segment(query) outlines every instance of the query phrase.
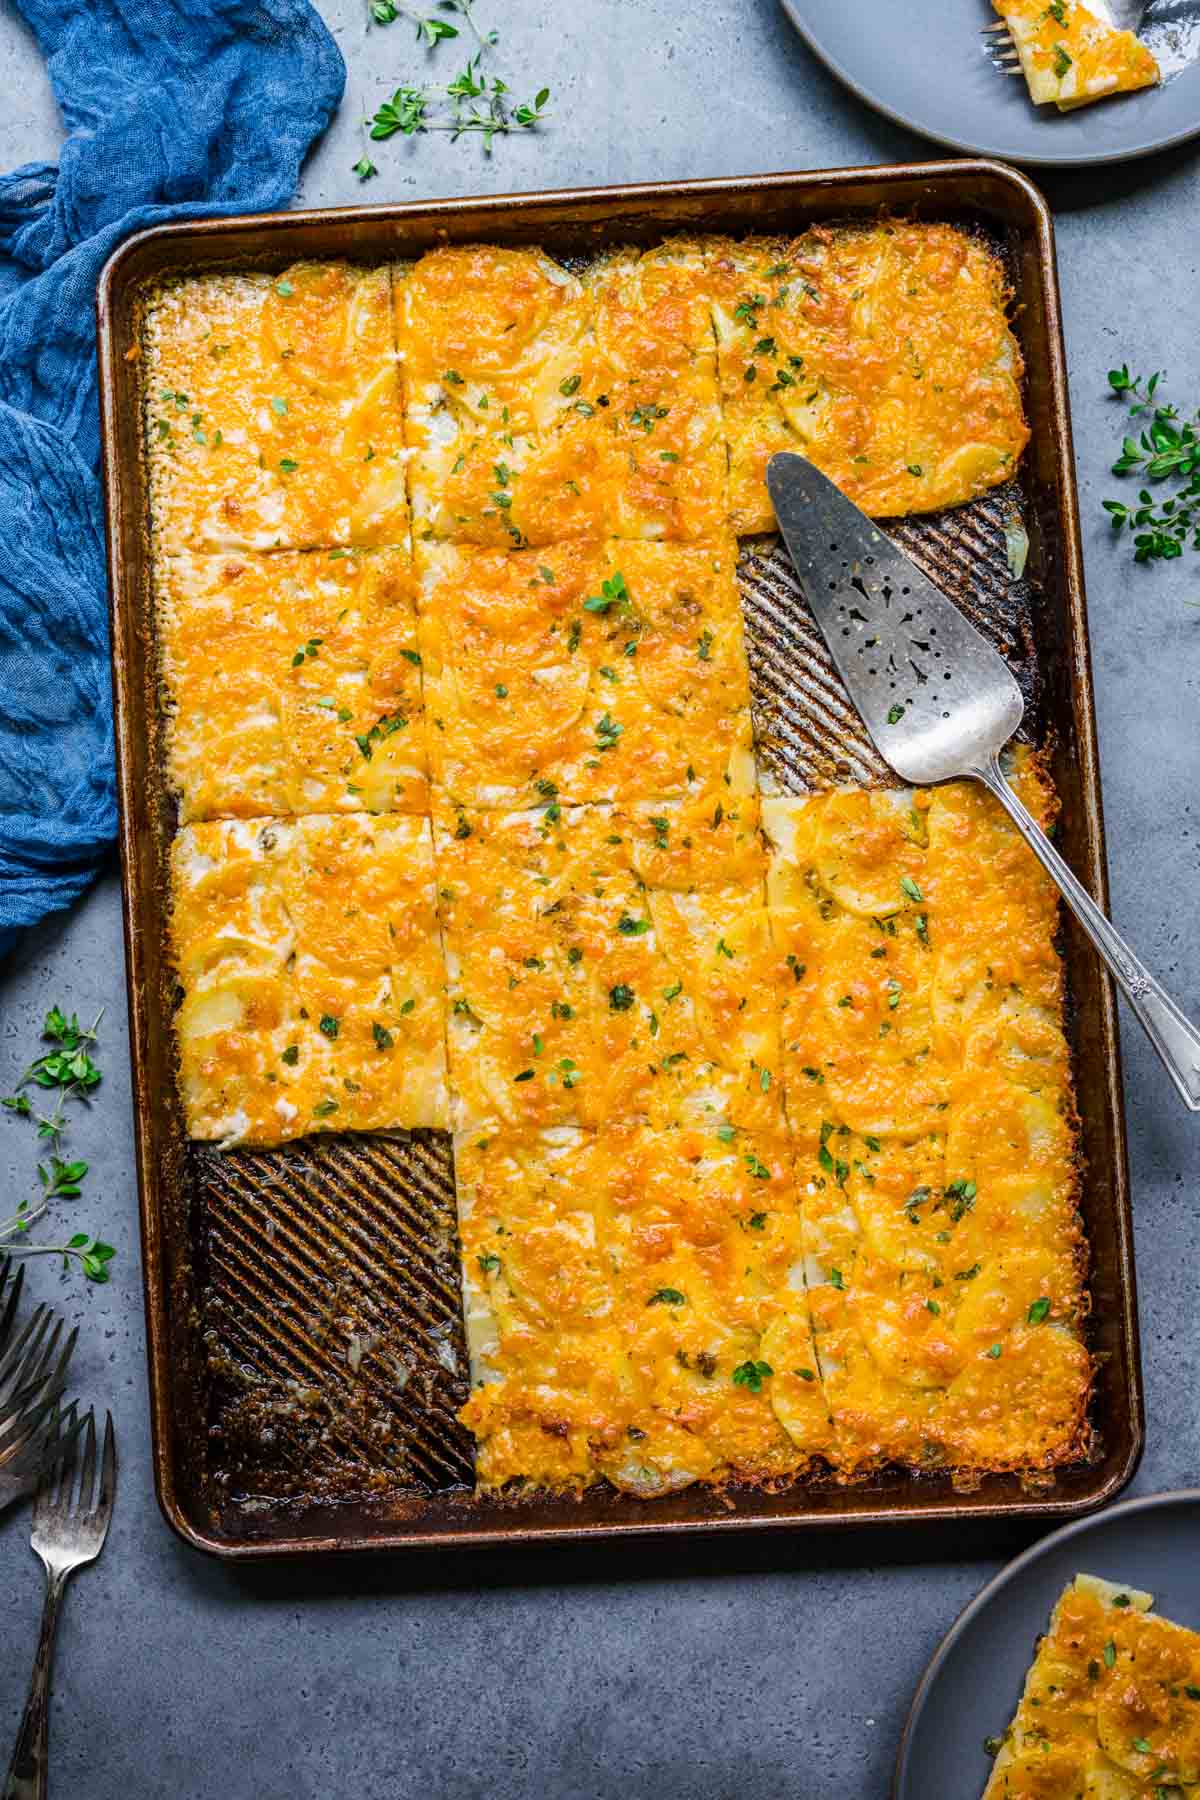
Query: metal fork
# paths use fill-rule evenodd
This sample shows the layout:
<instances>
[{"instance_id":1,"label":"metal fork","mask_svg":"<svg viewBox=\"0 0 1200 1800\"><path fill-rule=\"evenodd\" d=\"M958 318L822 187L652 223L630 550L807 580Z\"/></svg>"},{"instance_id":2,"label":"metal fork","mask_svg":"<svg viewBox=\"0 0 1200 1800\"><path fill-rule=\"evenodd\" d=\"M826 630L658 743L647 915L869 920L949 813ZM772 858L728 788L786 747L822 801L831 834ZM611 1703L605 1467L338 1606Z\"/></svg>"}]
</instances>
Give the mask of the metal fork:
<instances>
[{"instance_id":1,"label":"metal fork","mask_svg":"<svg viewBox=\"0 0 1200 1800\"><path fill-rule=\"evenodd\" d=\"M0 1475L25 1476L21 1491L29 1491L29 1472L35 1473L46 1444L46 1433L65 1386L66 1374L79 1332L77 1326L64 1336L64 1322L45 1304L38 1307L0 1356ZM8 1320L13 1298L19 1291L19 1279L3 1317ZM6 1503L0 1491L0 1504Z\"/></svg>"},{"instance_id":2,"label":"metal fork","mask_svg":"<svg viewBox=\"0 0 1200 1800\"><path fill-rule=\"evenodd\" d=\"M1000 753L1020 724L1024 707L1022 692L1002 657L956 606L875 524L814 466L793 452L778 452L768 462L767 481L776 516L807 601L852 699L881 755L903 780L923 786L970 775L997 798L1060 891L1129 1002L1188 1108L1200 1112L1200 1034L1126 945L1008 784L1000 766Z\"/></svg>"},{"instance_id":3,"label":"metal fork","mask_svg":"<svg viewBox=\"0 0 1200 1800\"><path fill-rule=\"evenodd\" d=\"M44 1565L46 1576L45 1604L27 1702L0 1800L45 1800L47 1789L49 1695L56 1629L68 1578L74 1570L94 1561L104 1546L114 1503L117 1463L111 1414L106 1414L98 1488L96 1484L96 1433L94 1412L89 1408L81 1434L58 1441L39 1488L30 1543Z\"/></svg>"}]
</instances>

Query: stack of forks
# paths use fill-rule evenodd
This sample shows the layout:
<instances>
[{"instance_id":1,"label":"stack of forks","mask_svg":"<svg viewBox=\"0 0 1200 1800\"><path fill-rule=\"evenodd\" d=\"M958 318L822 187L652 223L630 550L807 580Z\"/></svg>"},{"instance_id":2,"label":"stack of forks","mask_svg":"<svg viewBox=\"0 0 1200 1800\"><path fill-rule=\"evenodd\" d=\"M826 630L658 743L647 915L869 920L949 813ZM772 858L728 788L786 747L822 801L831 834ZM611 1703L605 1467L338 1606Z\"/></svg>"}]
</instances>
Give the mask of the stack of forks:
<instances>
[{"instance_id":1,"label":"stack of forks","mask_svg":"<svg viewBox=\"0 0 1200 1800\"><path fill-rule=\"evenodd\" d=\"M111 1416L106 1418L96 1487L97 1439L94 1411L80 1415L77 1403L63 1404L67 1372L77 1337L77 1328L64 1334L64 1324L45 1303L37 1307L19 1330L17 1318L25 1268L14 1273L12 1257L0 1255L0 1514L15 1501L37 1492L30 1544L43 1563L46 1579L44 1612L27 1702L0 1800L46 1800L48 1776L48 1724L51 1664L58 1616L69 1574L98 1556L106 1537L115 1494L116 1458Z\"/></svg>"}]
</instances>

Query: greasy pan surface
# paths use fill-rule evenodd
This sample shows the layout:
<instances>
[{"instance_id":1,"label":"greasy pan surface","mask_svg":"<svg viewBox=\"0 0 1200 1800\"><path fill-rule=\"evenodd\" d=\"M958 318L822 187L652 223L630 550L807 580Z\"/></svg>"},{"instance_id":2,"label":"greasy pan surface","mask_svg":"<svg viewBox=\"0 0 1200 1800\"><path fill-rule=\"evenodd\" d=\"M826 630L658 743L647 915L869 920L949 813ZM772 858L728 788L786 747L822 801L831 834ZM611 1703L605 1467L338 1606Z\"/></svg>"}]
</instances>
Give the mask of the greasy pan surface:
<instances>
[{"instance_id":1,"label":"greasy pan surface","mask_svg":"<svg viewBox=\"0 0 1200 1800\"><path fill-rule=\"evenodd\" d=\"M950 220L983 232L1005 257L1015 294L1033 440L1016 482L962 509L897 525L896 535L997 641L1025 686L1029 734L1052 743L1066 857L1101 903L1107 898L1091 687L1058 299L1048 210L1028 181L996 164L962 162L255 217L155 230L130 240L105 269L98 301L125 916L156 1479L167 1520L194 1545L236 1556L644 1534L942 1520L966 1514L1065 1517L1110 1500L1133 1474L1142 1445L1142 1405L1118 1046L1112 988L1077 931L1064 927L1093 1302L1088 1338L1097 1363L1091 1455L1033 1487L996 1475L963 1493L945 1476L884 1475L861 1485L695 1488L649 1502L597 1488L579 1499L475 1497L470 1439L454 1418L465 1392L449 1140L434 1133L399 1141L327 1137L279 1151L222 1154L187 1143L174 1084L173 985L166 959L165 855L175 823L159 726L138 361L144 296L165 275L234 267L276 270L301 257L410 258L441 242L539 243L559 258L587 257L612 244L655 242L675 231L797 231L811 223L895 213ZM783 788L883 776L776 545L764 538L743 542L741 576L761 759ZM1004 522L1019 512L1031 540L1028 578L1014 587L1007 570Z\"/></svg>"}]
</instances>

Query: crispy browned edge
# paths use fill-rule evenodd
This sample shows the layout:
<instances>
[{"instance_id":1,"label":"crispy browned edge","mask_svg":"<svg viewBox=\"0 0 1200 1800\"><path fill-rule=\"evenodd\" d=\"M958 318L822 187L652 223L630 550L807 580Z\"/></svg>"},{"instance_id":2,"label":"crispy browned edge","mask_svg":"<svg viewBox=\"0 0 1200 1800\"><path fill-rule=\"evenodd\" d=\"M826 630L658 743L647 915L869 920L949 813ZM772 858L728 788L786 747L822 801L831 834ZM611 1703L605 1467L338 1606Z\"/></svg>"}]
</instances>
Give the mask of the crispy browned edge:
<instances>
[{"instance_id":1,"label":"crispy browned edge","mask_svg":"<svg viewBox=\"0 0 1200 1800\"><path fill-rule=\"evenodd\" d=\"M332 1530L328 1508L288 1514L272 1537L218 1535L185 1488L192 1434L202 1435L202 1421L185 1414L185 1382L176 1352L180 1332L197 1328L188 1277L165 1215L172 1182L182 1181L184 1147L169 1065L169 1026L158 1000L157 963L162 946L155 806L162 793L161 747L156 740L150 653L141 602L146 586L147 515L137 373L139 296L148 282L172 270L238 266L276 269L300 257L343 256L363 260L409 255L445 241L543 242L553 253L586 254L611 241L648 242L674 230L794 229L813 220L894 212L989 219L1013 240L1033 439L1029 453L1034 557L1042 560L1049 714L1062 747L1055 766L1067 858L1100 904L1107 906L1107 874L1062 326L1051 217L1042 195L1024 176L998 163L974 160L806 172L251 216L161 226L135 235L113 254L100 277L97 302L103 480L107 515L117 767L133 1087L156 1492L167 1523L191 1546L230 1558L294 1556L313 1552L476 1547L635 1536L663 1539L694 1533L1018 1519L1028 1523L1080 1515L1114 1498L1135 1473L1143 1447L1144 1417L1115 991L1072 921L1065 930L1075 1011L1076 1081L1088 1168L1085 1213L1091 1258L1099 1456L1085 1466L1060 1473L1055 1494L1030 1494L1011 1476L988 1477L970 1494L910 1479L796 1492L687 1490L651 1505L627 1497L482 1504L470 1495L434 1494L379 1514L350 1506Z\"/></svg>"}]
</instances>

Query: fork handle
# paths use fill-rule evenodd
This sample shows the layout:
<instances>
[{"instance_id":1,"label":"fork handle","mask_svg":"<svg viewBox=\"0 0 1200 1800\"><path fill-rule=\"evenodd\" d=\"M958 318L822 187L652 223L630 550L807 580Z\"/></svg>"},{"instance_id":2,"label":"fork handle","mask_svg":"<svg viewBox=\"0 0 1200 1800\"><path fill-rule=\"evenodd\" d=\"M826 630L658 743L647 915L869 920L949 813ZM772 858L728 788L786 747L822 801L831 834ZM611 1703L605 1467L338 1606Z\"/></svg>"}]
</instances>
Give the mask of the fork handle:
<instances>
[{"instance_id":1,"label":"fork handle","mask_svg":"<svg viewBox=\"0 0 1200 1800\"><path fill-rule=\"evenodd\" d=\"M1128 947L1120 934L1082 886L1006 780L995 758L971 771L1000 801L1063 895L1132 1008L1186 1105L1193 1111L1200 1111L1200 1033Z\"/></svg>"},{"instance_id":2,"label":"fork handle","mask_svg":"<svg viewBox=\"0 0 1200 1800\"><path fill-rule=\"evenodd\" d=\"M41 1626L26 1705L0 1800L45 1800L48 1792L48 1727L50 1682L57 1625L67 1581L66 1572L47 1570L46 1591Z\"/></svg>"}]
</instances>

